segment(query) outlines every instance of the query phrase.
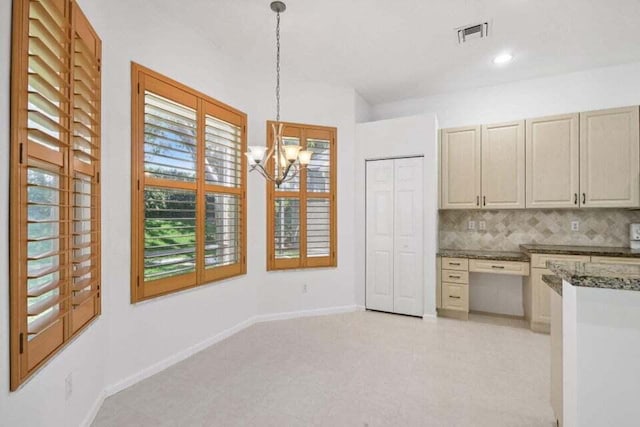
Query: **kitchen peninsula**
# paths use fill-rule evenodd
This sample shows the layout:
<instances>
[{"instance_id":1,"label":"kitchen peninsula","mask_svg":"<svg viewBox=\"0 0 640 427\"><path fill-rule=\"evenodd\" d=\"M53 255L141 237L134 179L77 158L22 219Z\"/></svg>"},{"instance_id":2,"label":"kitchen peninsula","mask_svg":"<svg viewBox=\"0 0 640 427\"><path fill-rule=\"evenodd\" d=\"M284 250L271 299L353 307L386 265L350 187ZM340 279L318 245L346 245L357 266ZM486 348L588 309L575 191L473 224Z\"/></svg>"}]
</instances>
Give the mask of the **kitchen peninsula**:
<instances>
[{"instance_id":1,"label":"kitchen peninsula","mask_svg":"<svg viewBox=\"0 0 640 427\"><path fill-rule=\"evenodd\" d=\"M579 426L636 426L640 417L640 406L637 401L640 394L640 265L568 262L547 262L548 269L553 273L541 278L551 288L551 401L559 425L568 427Z\"/></svg>"}]
</instances>

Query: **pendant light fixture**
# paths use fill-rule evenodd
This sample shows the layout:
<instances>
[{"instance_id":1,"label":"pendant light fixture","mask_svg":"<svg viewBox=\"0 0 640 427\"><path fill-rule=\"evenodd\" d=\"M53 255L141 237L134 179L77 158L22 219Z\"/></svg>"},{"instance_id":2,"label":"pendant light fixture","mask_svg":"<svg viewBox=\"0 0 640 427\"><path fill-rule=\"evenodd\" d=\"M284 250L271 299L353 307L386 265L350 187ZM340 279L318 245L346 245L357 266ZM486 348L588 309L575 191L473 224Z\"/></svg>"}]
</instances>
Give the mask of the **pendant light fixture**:
<instances>
[{"instance_id":1,"label":"pendant light fixture","mask_svg":"<svg viewBox=\"0 0 640 427\"><path fill-rule=\"evenodd\" d=\"M270 6L271 10L276 12L276 114L276 120L271 127L273 144L269 150L264 146L249 146L246 155L249 161L250 171L256 170L266 179L275 183L278 189L283 182L288 182L298 175L301 169L307 166L311 159L312 151L302 150L301 145L284 145L283 138L283 125L280 121L280 14L286 10L286 5L280 1L273 1ZM269 161L273 156L275 166L271 172L266 169Z\"/></svg>"}]
</instances>

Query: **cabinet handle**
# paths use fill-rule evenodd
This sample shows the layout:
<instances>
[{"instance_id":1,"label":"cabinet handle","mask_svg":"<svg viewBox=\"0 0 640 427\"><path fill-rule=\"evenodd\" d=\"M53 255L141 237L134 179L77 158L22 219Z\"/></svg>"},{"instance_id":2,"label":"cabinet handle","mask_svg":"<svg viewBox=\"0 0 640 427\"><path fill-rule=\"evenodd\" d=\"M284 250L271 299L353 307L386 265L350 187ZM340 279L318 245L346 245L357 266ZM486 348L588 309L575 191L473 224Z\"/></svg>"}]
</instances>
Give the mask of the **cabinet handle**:
<instances>
[{"instance_id":1,"label":"cabinet handle","mask_svg":"<svg viewBox=\"0 0 640 427\"><path fill-rule=\"evenodd\" d=\"M583 192L582 195L582 204L586 204L586 193Z\"/></svg>"},{"instance_id":2,"label":"cabinet handle","mask_svg":"<svg viewBox=\"0 0 640 427\"><path fill-rule=\"evenodd\" d=\"M486 206L486 196L483 196L483 206Z\"/></svg>"},{"instance_id":3,"label":"cabinet handle","mask_svg":"<svg viewBox=\"0 0 640 427\"><path fill-rule=\"evenodd\" d=\"M458 262L449 262L450 265L457 266L459 266L462 265Z\"/></svg>"},{"instance_id":4,"label":"cabinet handle","mask_svg":"<svg viewBox=\"0 0 640 427\"><path fill-rule=\"evenodd\" d=\"M451 275L450 273L449 277L452 278L460 279L462 277L459 275Z\"/></svg>"},{"instance_id":5,"label":"cabinet handle","mask_svg":"<svg viewBox=\"0 0 640 427\"><path fill-rule=\"evenodd\" d=\"M503 269L506 267L497 265L492 265L491 268L496 269Z\"/></svg>"},{"instance_id":6,"label":"cabinet handle","mask_svg":"<svg viewBox=\"0 0 640 427\"><path fill-rule=\"evenodd\" d=\"M450 294L449 298L458 299L462 298L459 296L451 296Z\"/></svg>"},{"instance_id":7,"label":"cabinet handle","mask_svg":"<svg viewBox=\"0 0 640 427\"><path fill-rule=\"evenodd\" d=\"M578 194L576 193L574 193L574 204L577 205L578 203Z\"/></svg>"},{"instance_id":8,"label":"cabinet handle","mask_svg":"<svg viewBox=\"0 0 640 427\"><path fill-rule=\"evenodd\" d=\"M479 206L480 206L480 196L477 196L476 199L476 205Z\"/></svg>"}]
</instances>

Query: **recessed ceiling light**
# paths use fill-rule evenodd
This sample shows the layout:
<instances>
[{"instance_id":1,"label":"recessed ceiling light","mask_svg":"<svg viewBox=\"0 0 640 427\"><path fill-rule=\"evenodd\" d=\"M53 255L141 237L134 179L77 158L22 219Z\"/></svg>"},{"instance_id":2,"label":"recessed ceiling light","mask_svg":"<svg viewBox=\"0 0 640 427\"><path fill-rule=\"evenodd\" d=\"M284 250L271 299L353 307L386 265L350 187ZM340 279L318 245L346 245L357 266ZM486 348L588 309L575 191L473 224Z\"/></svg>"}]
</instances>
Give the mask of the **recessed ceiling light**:
<instances>
[{"instance_id":1,"label":"recessed ceiling light","mask_svg":"<svg viewBox=\"0 0 640 427\"><path fill-rule=\"evenodd\" d=\"M497 56L493 59L494 64L500 65L505 64L511 61L513 57L510 53L504 53Z\"/></svg>"}]
</instances>

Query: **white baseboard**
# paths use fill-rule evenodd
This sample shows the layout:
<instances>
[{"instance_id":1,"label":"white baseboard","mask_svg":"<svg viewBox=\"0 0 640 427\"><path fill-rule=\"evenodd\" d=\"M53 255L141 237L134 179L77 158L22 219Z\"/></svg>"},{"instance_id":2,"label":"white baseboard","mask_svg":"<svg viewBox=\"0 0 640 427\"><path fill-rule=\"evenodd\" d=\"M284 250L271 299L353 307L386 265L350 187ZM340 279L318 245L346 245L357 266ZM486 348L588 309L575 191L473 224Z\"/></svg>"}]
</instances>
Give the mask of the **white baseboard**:
<instances>
[{"instance_id":1,"label":"white baseboard","mask_svg":"<svg viewBox=\"0 0 640 427\"><path fill-rule=\"evenodd\" d=\"M437 315L435 314L426 314L426 313L422 315L423 320L435 320L437 319Z\"/></svg>"},{"instance_id":2,"label":"white baseboard","mask_svg":"<svg viewBox=\"0 0 640 427\"><path fill-rule=\"evenodd\" d=\"M348 305L346 306L341 306L297 311L276 313L255 316L255 322L264 322L278 320L283 320L304 317L318 316L361 311L365 308L357 305Z\"/></svg>"},{"instance_id":3,"label":"white baseboard","mask_svg":"<svg viewBox=\"0 0 640 427\"><path fill-rule=\"evenodd\" d=\"M89 412L84 419L80 425L82 427L90 427L94 420L103 403L107 396L106 392L102 391L92 406Z\"/></svg>"}]
</instances>

